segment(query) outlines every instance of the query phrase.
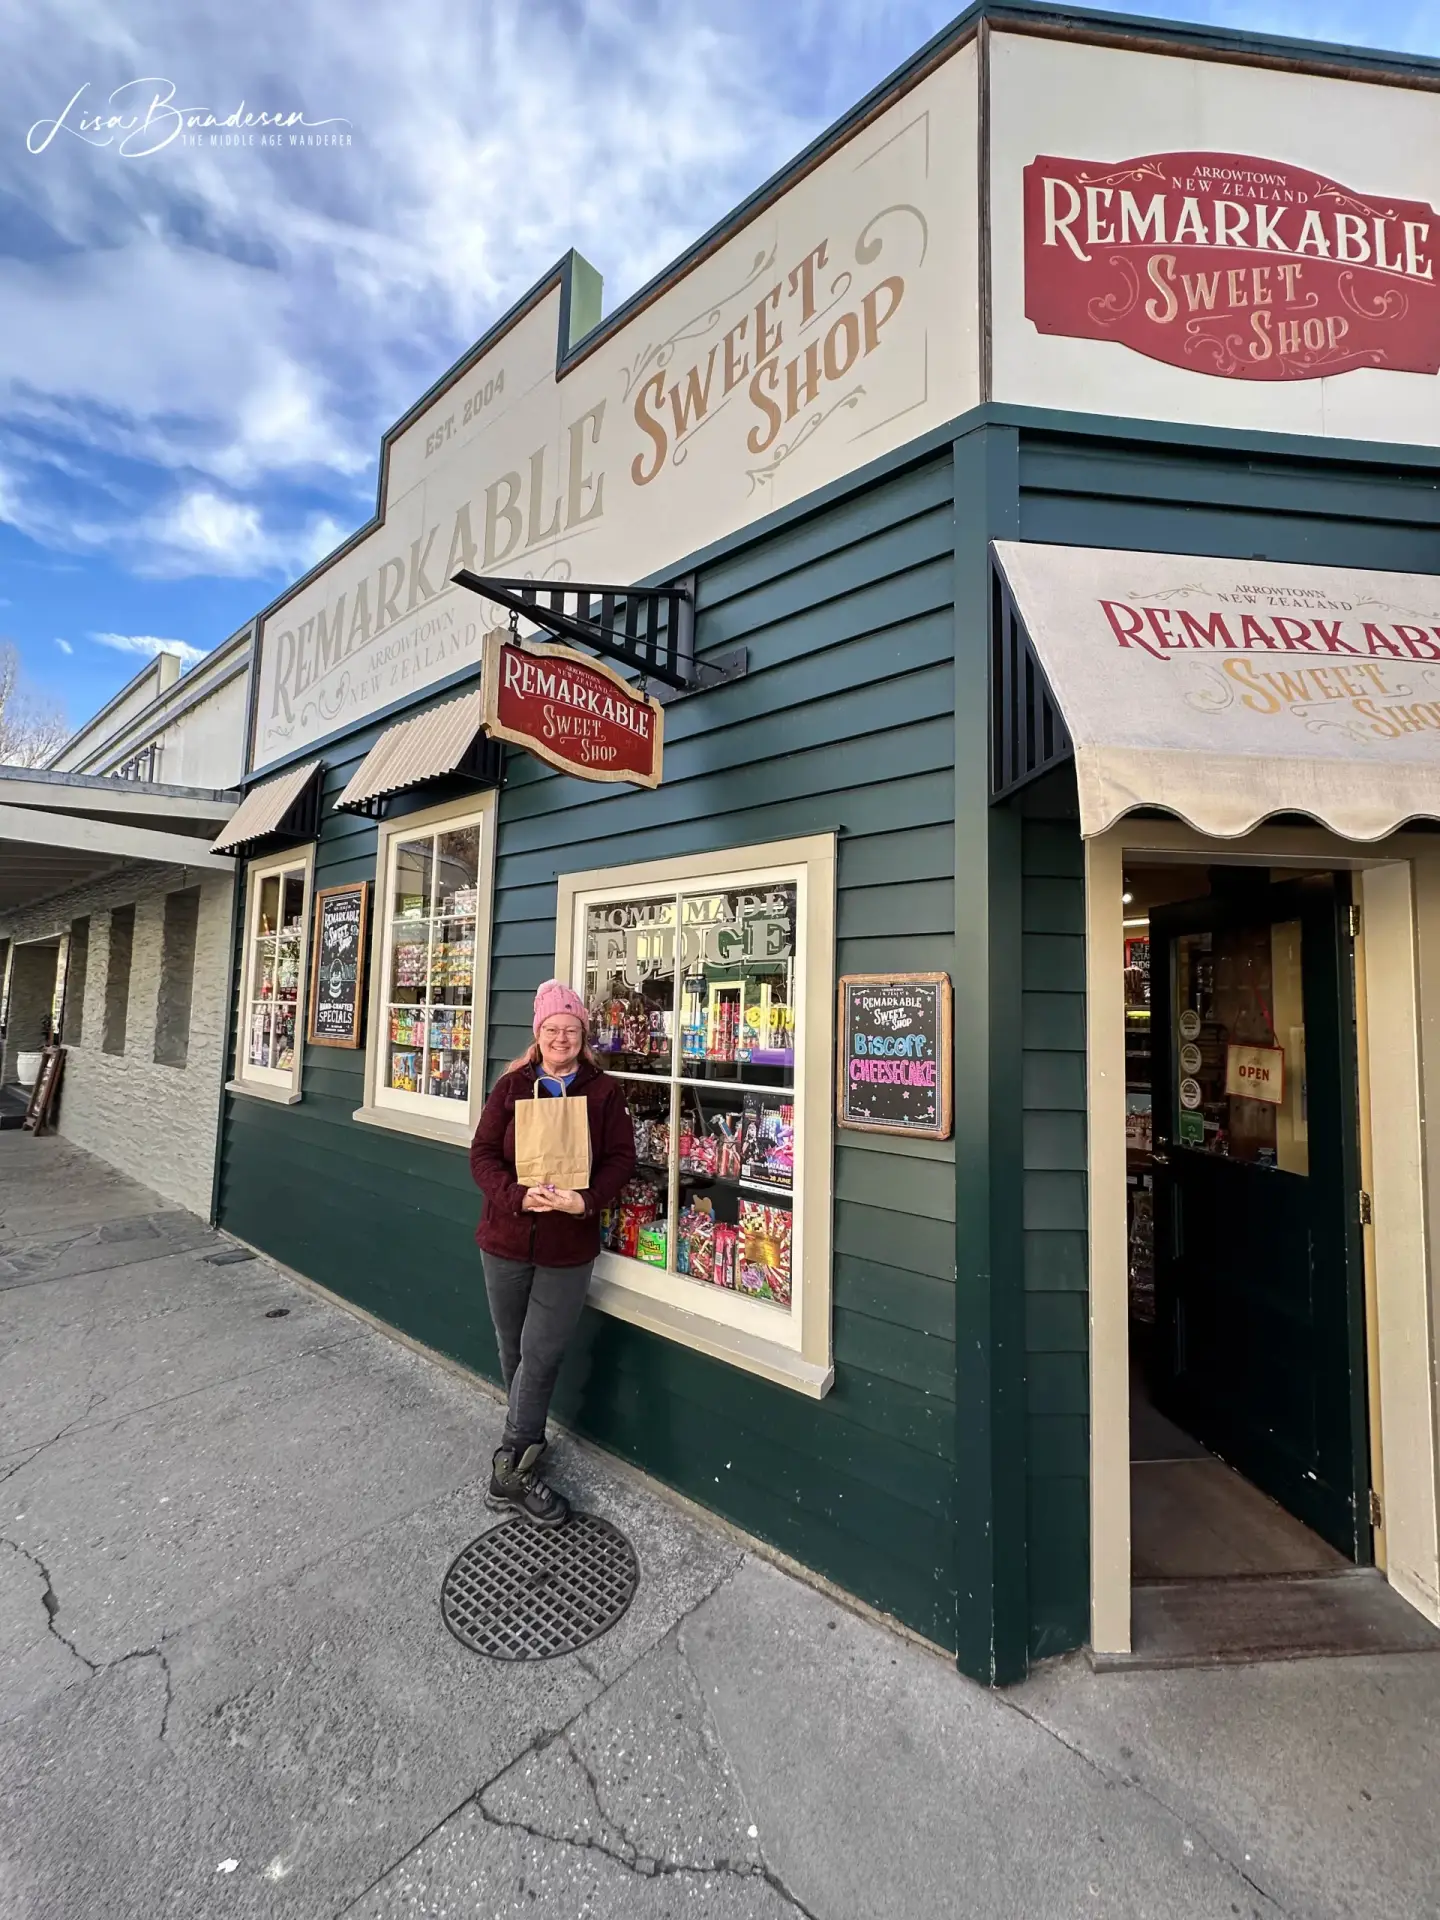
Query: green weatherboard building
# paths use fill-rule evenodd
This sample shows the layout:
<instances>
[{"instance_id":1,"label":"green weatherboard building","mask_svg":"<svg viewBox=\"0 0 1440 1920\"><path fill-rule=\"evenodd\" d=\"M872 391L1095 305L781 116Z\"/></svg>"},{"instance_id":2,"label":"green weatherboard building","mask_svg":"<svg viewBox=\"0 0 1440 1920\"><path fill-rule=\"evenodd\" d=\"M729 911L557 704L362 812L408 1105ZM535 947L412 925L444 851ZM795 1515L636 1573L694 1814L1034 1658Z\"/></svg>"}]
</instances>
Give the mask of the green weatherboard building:
<instances>
[{"instance_id":1,"label":"green weatherboard building","mask_svg":"<svg viewBox=\"0 0 1440 1920\"><path fill-rule=\"evenodd\" d=\"M377 518L259 617L239 851L234 1031L214 1204L224 1228L427 1347L495 1378L466 1148L488 1085L527 1043L534 988L558 971L586 995L608 1063L625 1078L645 1164L616 1214L555 1408L559 1419L1003 1684L1067 1649L1180 1651L1177 1628L1224 1645L1226 1578L1372 1566L1400 1607L1440 1613L1426 1157L1419 1117L1435 1060L1423 1019L1440 919L1432 821L1440 811L1440 399L1439 216L1424 201L1440 65L1029 5L976 6L651 285L603 321L594 271L569 255L385 436ZM627 645L664 701L660 784L578 776L488 731L484 677L519 597L523 646ZM919 1021L943 1049L933 1105L878 1104L896 1131L838 1124L837 993L848 976L933 975ZM572 587L560 618L504 581Z\"/></svg>"}]
</instances>

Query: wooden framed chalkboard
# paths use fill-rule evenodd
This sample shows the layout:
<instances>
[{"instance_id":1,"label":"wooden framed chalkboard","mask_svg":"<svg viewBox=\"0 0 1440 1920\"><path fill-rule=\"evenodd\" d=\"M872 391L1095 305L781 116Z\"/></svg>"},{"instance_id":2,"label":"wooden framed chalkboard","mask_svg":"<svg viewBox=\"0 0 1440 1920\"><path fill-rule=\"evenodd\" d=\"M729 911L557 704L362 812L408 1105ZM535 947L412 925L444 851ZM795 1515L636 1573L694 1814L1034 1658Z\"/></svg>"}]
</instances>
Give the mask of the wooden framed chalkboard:
<instances>
[{"instance_id":1,"label":"wooden framed chalkboard","mask_svg":"<svg viewBox=\"0 0 1440 1920\"><path fill-rule=\"evenodd\" d=\"M45 1131L51 1120L55 1100L63 1073L65 1048L49 1047L43 1052L40 1067L33 1084L22 1128L38 1135Z\"/></svg>"},{"instance_id":2,"label":"wooden framed chalkboard","mask_svg":"<svg viewBox=\"0 0 1440 1920\"><path fill-rule=\"evenodd\" d=\"M839 982L837 1120L839 1127L939 1139L949 1138L952 1126L951 982L947 973L844 975Z\"/></svg>"},{"instance_id":3,"label":"wooden framed chalkboard","mask_svg":"<svg viewBox=\"0 0 1440 1920\"><path fill-rule=\"evenodd\" d=\"M359 882L317 890L315 900L308 1024L308 1039L311 1045L358 1048L362 1039L369 882Z\"/></svg>"}]
</instances>

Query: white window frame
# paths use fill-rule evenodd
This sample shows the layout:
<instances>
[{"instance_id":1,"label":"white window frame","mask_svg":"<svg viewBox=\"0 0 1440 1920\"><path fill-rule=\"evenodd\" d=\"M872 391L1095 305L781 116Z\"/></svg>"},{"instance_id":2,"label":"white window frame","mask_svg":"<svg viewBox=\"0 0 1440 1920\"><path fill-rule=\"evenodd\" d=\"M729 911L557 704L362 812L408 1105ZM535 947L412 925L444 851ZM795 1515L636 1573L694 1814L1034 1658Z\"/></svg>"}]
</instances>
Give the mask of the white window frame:
<instances>
[{"instance_id":1,"label":"white window frame","mask_svg":"<svg viewBox=\"0 0 1440 1920\"><path fill-rule=\"evenodd\" d=\"M796 1049L794 1089L797 1119L793 1201L791 1309L692 1281L612 1251L601 1252L592 1277L588 1300L598 1309L817 1399L833 1384L832 1326L833 1088L835 993L835 836L826 834L559 876L557 904L556 973L584 991L586 910L591 904L614 903L665 892L794 884L797 892Z\"/></svg>"},{"instance_id":2,"label":"white window frame","mask_svg":"<svg viewBox=\"0 0 1440 1920\"><path fill-rule=\"evenodd\" d=\"M489 791L451 803L411 813L381 823L377 836L375 894L372 922L375 928L370 983L363 1105L352 1114L355 1121L468 1149L484 1102L487 1047L497 795ZM399 842L474 825L480 827L477 887L475 965L472 1004L472 1048L468 1099L464 1104L437 1096L387 1088L382 1083L388 1036L388 995L393 932L391 893L393 851Z\"/></svg>"},{"instance_id":3,"label":"white window frame","mask_svg":"<svg viewBox=\"0 0 1440 1920\"><path fill-rule=\"evenodd\" d=\"M235 1035L235 1078L227 1083L227 1090L292 1105L300 1100L307 1015L308 952L313 884L314 844L292 847L253 860L247 864L245 908ZM273 875L302 871L303 895L294 1066L288 1071L253 1066L249 1061L249 1021L257 919L263 880Z\"/></svg>"}]
</instances>

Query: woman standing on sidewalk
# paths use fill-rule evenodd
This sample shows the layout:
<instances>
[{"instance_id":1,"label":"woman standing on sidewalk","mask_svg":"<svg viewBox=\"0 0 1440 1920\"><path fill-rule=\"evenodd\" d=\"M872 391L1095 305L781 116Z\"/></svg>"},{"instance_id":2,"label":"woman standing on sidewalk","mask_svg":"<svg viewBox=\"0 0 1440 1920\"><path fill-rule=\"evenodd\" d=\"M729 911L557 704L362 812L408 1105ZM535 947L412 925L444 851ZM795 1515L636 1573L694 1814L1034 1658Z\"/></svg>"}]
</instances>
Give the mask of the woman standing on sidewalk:
<instances>
[{"instance_id":1,"label":"woman standing on sidewalk","mask_svg":"<svg viewBox=\"0 0 1440 1920\"><path fill-rule=\"evenodd\" d=\"M509 1408L501 1445L494 1456L487 1505L518 1510L539 1525L558 1526L568 1517L569 1505L538 1473L549 1404L564 1353L579 1320L600 1239L600 1211L614 1202L637 1164L633 1128L620 1083L601 1071L588 1045L588 1015L580 996L558 980L549 980L535 994L532 1047L506 1070L486 1102L471 1146L471 1173L486 1197L477 1234ZM518 1182L516 1101L583 1098L588 1122L590 1179L576 1187Z\"/></svg>"}]
</instances>

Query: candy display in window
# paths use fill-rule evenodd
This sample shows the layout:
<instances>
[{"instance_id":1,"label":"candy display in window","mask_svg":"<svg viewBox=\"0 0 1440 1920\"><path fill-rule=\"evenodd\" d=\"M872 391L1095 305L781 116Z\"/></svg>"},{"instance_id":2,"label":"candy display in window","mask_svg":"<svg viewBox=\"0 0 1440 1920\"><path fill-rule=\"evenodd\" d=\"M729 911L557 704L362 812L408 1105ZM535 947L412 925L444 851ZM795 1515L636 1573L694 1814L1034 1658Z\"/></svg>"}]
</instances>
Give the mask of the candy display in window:
<instances>
[{"instance_id":1,"label":"candy display in window","mask_svg":"<svg viewBox=\"0 0 1440 1920\"><path fill-rule=\"evenodd\" d=\"M390 1085L397 1089L413 1092L419 1091L419 1078L422 1054L412 1051L397 1051L392 1054Z\"/></svg>"},{"instance_id":2,"label":"candy display in window","mask_svg":"<svg viewBox=\"0 0 1440 1920\"><path fill-rule=\"evenodd\" d=\"M636 1257L643 1263L664 1269L668 1262L668 1227L665 1221L657 1220L640 1227L637 1236Z\"/></svg>"},{"instance_id":3,"label":"candy display in window","mask_svg":"<svg viewBox=\"0 0 1440 1920\"><path fill-rule=\"evenodd\" d=\"M747 1094L745 1099L740 1177L742 1181L788 1192L793 1184L795 1129L793 1101L770 1100L758 1095Z\"/></svg>"},{"instance_id":4,"label":"candy display in window","mask_svg":"<svg viewBox=\"0 0 1440 1920\"><path fill-rule=\"evenodd\" d=\"M738 1229L734 1225L717 1222L715 1229L714 1263L713 1278L715 1284L731 1290L735 1290L738 1246Z\"/></svg>"},{"instance_id":5,"label":"candy display in window","mask_svg":"<svg viewBox=\"0 0 1440 1920\"><path fill-rule=\"evenodd\" d=\"M475 985L480 828L470 825L401 839L392 854L388 1029L391 1050L384 1086L396 1091L452 1101L468 1100L470 1089L470 1053L475 1038L471 1010Z\"/></svg>"},{"instance_id":6,"label":"candy display in window","mask_svg":"<svg viewBox=\"0 0 1440 1920\"><path fill-rule=\"evenodd\" d=\"M739 1238L735 1282L736 1290L786 1306L791 1304L791 1269L792 1217L789 1211L743 1199L739 1211Z\"/></svg>"},{"instance_id":7,"label":"candy display in window","mask_svg":"<svg viewBox=\"0 0 1440 1920\"><path fill-rule=\"evenodd\" d=\"M698 1281L711 1282L714 1278L716 1223L711 1202L707 1196L700 1196L680 1214L677 1259L678 1271Z\"/></svg>"}]
</instances>

